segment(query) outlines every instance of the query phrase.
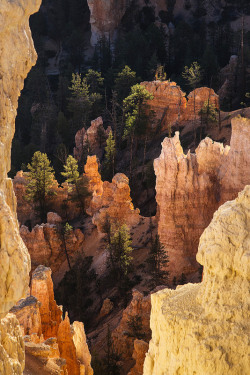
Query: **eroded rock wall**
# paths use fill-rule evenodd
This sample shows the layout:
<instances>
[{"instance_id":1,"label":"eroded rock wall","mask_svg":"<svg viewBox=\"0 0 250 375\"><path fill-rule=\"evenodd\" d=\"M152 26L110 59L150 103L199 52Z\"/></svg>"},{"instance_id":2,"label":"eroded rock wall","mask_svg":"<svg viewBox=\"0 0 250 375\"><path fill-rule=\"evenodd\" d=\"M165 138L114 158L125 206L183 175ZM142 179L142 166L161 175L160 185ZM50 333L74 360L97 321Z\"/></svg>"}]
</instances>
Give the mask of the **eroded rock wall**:
<instances>
[{"instance_id":1,"label":"eroded rock wall","mask_svg":"<svg viewBox=\"0 0 250 375\"><path fill-rule=\"evenodd\" d=\"M250 136L250 119L234 118L232 122L232 130L231 147L225 146L206 137L200 144L194 153L184 154L180 143L178 133L172 138L165 138L162 144L162 151L160 157L154 161L154 165L156 177L156 198L158 206L158 231L161 241L168 252L170 258L169 269L171 276L171 281L174 276L179 277L182 273L191 274L197 270L198 264L195 257L198 249L199 238L212 219L213 214L221 204L228 200L234 199L237 195L250 181L250 156L249 152Z\"/></svg>"},{"instance_id":2,"label":"eroded rock wall","mask_svg":"<svg viewBox=\"0 0 250 375\"><path fill-rule=\"evenodd\" d=\"M248 342L250 330L249 321L249 284L250 276L249 269L250 231L250 186L247 186L239 195L236 200L227 202L215 213L212 221L201 237L197 259L204 267L203 280L201 284L188 284L173 290L165 289L151 296L152 308L150 323L152 331L152 337L144 365L144 375L153 375L166 374L170 375L185 374L201 374L212 375L216 374L245 375L249 374L249 357L250 351Z\"/></svg>"},{"instance_id":3,"label":"eroded rock wall","mask_svg":"<svg viewBox=\"0 0 250 375\"><path fill-rule=\"evenodd\" d=\"M21 335L21 331L16 318L12 314L4 317L15 303L24 296L28 286L30 265L29 254L19 234L16 212L16 199L14 194L11 180L6 177L10 169L11 157L11 144L15 129L15 121L18 98L27 74L36 61L36 56L29 26L29 16L38 10L41 2L40 0L22 0L16 1L2 0L0 6L0 126L0 234L1 238L0 245L0 367L0 373L4 375L20 375L24 367L24 346Z\"/></svg>"}]
</instances>

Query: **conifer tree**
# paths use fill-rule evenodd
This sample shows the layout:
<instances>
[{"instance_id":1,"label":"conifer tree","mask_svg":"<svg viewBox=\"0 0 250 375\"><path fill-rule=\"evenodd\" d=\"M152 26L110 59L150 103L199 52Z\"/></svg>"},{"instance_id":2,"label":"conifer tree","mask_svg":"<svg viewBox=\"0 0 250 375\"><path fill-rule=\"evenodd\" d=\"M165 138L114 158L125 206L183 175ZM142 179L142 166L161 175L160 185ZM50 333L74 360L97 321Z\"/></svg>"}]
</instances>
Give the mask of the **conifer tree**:
<instances>
[{"instance_id":1,"label":"conifer tree","mask_svg":"<svg viewBox=\"0 0 250 375\"><path fill-rule=\"evenodd\" d=\"M130 67L126 65L122 71L118 73L117 77L115 80L115 84L114 89L117 94L117 98L120 103L129 95L132 86L136 84L137 81L136 72L132 71Z\"/></svg>"},{"instance_id":2,"label":"conifer tree","mask_svg":"<svg viewBox=\"0 0 250 375\"><path fill-rule=\"evenodd\" d=\"M85 199L89 194L87 183L85 176L80 176L79 174L77 161L73 156L69 155L67 159L66 163L64 166L64 172L61 172L62 176L64 176L66 180L66 181L69 185L69 191L71 191L71 197L70 199L74 201L78 201L83 215L84 213L85 203Z\"/></svg>"},{"instance_id":3,"label":"conifer tree","mask_svg":"<svg viewBox=\"0 0 250 375\"><path fill-rule=\"evenodd\" d=\"M131 240L128 229L126 225L123 225L116 230L112 230L110 241L110 244L108 248L109 254L109 259L110 265L112 269L116 274L119 280L120 284L126 277L128 273L131 263L132 259L131 255L132 249L131 244Z\"/></svg>"},{"instance_id":4,"label":"conifer tree","mask_svg":"<svg viewBox=\"0 0 250 375\"><path fill-rule=\"evenodd\" d=\"M106 345L105 356L103 360L103 365L105 373L105 375L119 375L120 373L120 367L118 364L120 357L118 353L116 352L111 334L110 328L108 324L108 329L106 339Z\"/></svg>"},{"instance_id":5,"label":"conifer tree","mask_svg":"<svg viewBox=\"0 0 250 375\"><path fill-rule=\"evenodd\" d=\"M53 185L55 177L54 170L51 166L47 154L38 151L34 153L31 163L28 166L29 173L28 176L28 183L26 191L26 199L33 202L38 205L38 211L41 219L44 223L46 221L47 207L47 202L48 198L52 193L51 189Z\"/></svg>"},{"instance_id":6,"label":"conifer tree","mask_svg":"<svg viewBox=\"0 0 250 375\"><path fill-rule=\"evenodd\" d=\"M135 84L131 89L131 94L123 101L125 116L125 124L124 137L130 136L130 179L132 174L132 162L134 142L135 137L142 134L146 132L147 126L148 120L149 122L149 117L146 110L147 109L146 102L147 100L151 100L154 98L153 95L148 92L147 89L139 84Z\"/></svg>"},{"instance_id":7,"label":"conifer tree","mask_svg":"<svg viewBox=\"0 0 250 375\"><path fill-rule=\"evenodd\" d=\"M104 164L105 176L108 180L112 178L114 176L115 160L116 149L115 140L114 140L112 131L110 131L106 142L105 153L105 160Z\"/></svg>"},{"instance_id":8,"label":"conifer tree","mask_svg":"<svg viewBox=\"0 0 250 375\"><path fill-rule=\"evenodd\" d=\"M163 246L160 241L159 235L156 235L154 239L152 240L151 247L148 260L149 268L150 273L152 277L152 283L154 287L155 287L162 284L166 284L166 283L168 279L169 272L167 270L168 263L169 261L168 256Z\"/></svg>"}]
</instances>

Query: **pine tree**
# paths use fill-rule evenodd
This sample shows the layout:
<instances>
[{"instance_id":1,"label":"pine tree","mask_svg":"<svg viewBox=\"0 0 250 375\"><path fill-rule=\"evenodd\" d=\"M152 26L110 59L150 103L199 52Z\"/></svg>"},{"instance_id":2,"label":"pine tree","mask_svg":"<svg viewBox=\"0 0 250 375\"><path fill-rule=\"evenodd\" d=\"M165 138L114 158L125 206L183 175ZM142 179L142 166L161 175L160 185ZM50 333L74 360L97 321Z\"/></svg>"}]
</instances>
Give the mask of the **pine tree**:
<instances>
[{"instance_id":1,"label":"pine tree","mask_svg":"<svg viewBox=\"0 0 250 375\"><path fill-rule=\"evenodd\" d=\"M121 286L122 281L126 278L131 264L132 259L131 255L132 249L131 244L131 240L128 229L126 225L123 225L116 230L112 230L110 244L108 248L109 254L109 262L111 267L113 271L117 276Z\"/></svg>"},{"instance_id":2,"label":"pine tree","mask_svg":"<svg viewBox=\"0 0 250 375\"><path fill-rule=\"evenodd\" d=\"M69 155L67 159L66 163L64 166L64 172L61 172L62 176L64 176L66 180L66 181L69 185L69 190L71 193L70 199L74 201L78 201L79 204L82 212L82 214L84 214L85 204L85 198L90 194L88 190L87 180L86 180L85 176L80 176L79 174L77 161L73 156Z\"/></svg>"},{"instance_id":3,"label":"pine tree","mask_svg":"<svg viewBox=\"0 0 250 375\"><path fill-rule=\"evenodd\" d=\"M118 353L116 352L111 334L110 328L108 325L108 329L106 339L106 345L105 356L103 360L103 367L105 375L120 375L120 367L118 364L120 357Z\"/></svg>"},{"instance_id":4,"label":"pine tree","mask_svg":"<svg viewBox=\"0 0 250 375\"><path fill-rule=\"evenodd\" d=\"M33 156L31 162L28 166L29 173L28 176L28 183L26 191L26 199L33 202L38 205L38 211L41 219L44 223L46 221L47 207L48 196L52 194L52 188L55 178L54 171L50 164L47 154L36 151Z\"/></svg>"},{"instance_id":5,"label":"pine tree","mask_svg":"<svg viewBox=\"0 0 250 375\"><path fill-rule=\"evenodd\" d=\"M104 167L105 177L109 180L114 176L115 160L116 149L115 140L114 140L112 131L110 131L106 142L105 153L105 158Z\"/></svg>"},{"instance_id":6,"label":"pine tree","mask_svg":"<svg viewBox=\"0 0 250 375\"><path fill-rule=\"evenodd\" d=\"M118 73L117 77L115 80L115 84L114 89L117 94L117 98L120 104L129 94L132 86L136 84L138 81L136 76L136 72L132 71L130 67L126 65L122 71Z\"/></svg>"},{"instance_id":7,"label":"pine tree","mask_svg":"<svg viewBox=\"0 0 250 375\"><path fill-rule=\"evenodd\" d=\"M131 93L123 102L124 109L125 115L125 124L124 137L130 136L130 179L132 174L132 167L133 149L135 136L141 135L146 132L147 126L149 119L146 109L147 109L146 101L154 99L153 95L148 92L145 87L144 87L139 84L135 84L131 89Z\"/></svg>"},{"instance_id":8,"label":"pine tree","mask_svg":"<svg viewBox=\"0 0 250 375\"><path fill-rule=\"evenodd\" d=\"M166 268L167 268L169 260L166 252L163 245L161 244L160 240L159 235L156 235L154 239L152 240L151 247L148 260L149 268L150 273L152 277L152 283L154 287L158 286L159 285L164 284L168 281L168 277L169 273Z\"/></svg>"}]
</instances>

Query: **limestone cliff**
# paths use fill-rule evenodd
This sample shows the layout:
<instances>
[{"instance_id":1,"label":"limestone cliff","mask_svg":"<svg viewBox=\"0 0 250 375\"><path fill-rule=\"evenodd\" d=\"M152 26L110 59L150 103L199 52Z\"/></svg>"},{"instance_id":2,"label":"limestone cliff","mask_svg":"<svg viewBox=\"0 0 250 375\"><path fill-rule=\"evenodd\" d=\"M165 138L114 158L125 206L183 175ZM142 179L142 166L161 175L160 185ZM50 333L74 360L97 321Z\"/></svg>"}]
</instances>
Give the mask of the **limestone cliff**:
<instances>
[{"instance_id":1,"label":"limestone cliff","mask_svg":"<svg viewBox=\"0 0 250 375\"><path fill-rule=\"evenodd\" d=\"M178 287L176 291L166 289L151 296L152 308L150 325L152 330L152 337L144 365L144 375L153 375L166 374L171 375L198 374L215 375L213 374L244 375L249 374L249 357L250 351L248 343L249 339L249 283L250 199L250 186L247 186L235 201L230 201L221 206L215 214L211 223L201 236L197 259L204 267L203 280L201 284L188 284L182 287Z\"/></svg>"},{"instance_id":2,"label":"limestone cliff","mask_svg":"<svg viewBox=\"0 0 250 375\"><path fill-rule=\"evenodd\" d=\"M165 138L162 144L162 152L159 158L154 161L154 165L156 177L156 198L158 206L158 230L161 241L167 250L170 258L169 268L171 275L179 277L182 273L186 274L193 273L198 267L195 257L198 247L198 242L201 234L211 221L213 214L221 204L230 199L234 199L239 191L243 189L245 185L250 183L250 156L249 152L250 134L250 119L234 118L232 122L232 130L231 147L222 145L207 138L202 141L196 150L195 154L189 153L184 155L177 132L174 138Z\"/></svg>"}]
</instances>

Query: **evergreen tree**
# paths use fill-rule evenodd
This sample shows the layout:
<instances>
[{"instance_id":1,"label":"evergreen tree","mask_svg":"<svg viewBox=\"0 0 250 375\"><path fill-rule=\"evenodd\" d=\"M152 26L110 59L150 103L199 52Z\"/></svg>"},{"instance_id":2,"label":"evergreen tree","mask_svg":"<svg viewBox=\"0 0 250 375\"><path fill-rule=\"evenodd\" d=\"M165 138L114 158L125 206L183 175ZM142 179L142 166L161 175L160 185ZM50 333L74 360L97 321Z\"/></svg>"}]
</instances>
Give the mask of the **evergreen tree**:
<instances>
[{"instance_id":1,"label":"evergreen tree","mask_svg":"<svg viewBox=\"0 0 250 375\"><path fill-rule=\"evenodd\" d=\"M38 205L38 211L41 219L44 223L46 220L48 198L52 193L52 188L54 181L55 176L54 171L46 154L39 151L34 153L31 163L28 166L29 173L28 176L28 183L26 191L26 199L33 202Z\"/></svg>"},{"instance_id":2,"label":"evergreen tree","mask_svg":"<svg viewBox=\"0 0 250 375\"><path fill-rule=\"evenodd\" d=\"M148 92L145 87L144 87L139 84L135 84L131 89L131 94L123 101L125 116L125 124L124 137L130 136L130 179L132 174L132 165L133 149L135 136L145 133L149 119L146 109L147 109L145 101L153 99L153 95Z\"/></svg>"},{"instance_id":3,"label":"evergreen tree","mask_svg":"<svg viewBox=\"0 0 250 375\"><path fill-rule=\"evenodd\" d=\"M115 158L116 150L116 146L112 131L110 131L106 142L105 153L104 171L105 177L109 180L114 176Z\"/></svg>"},{"instance_id":4,"label":"evergreen tree","mask_svg":"<svg viewBox=\"0 0 250 375\"><path fill-rule=\"evenodd\" d=\"M148 260L149 268L150 273L152 277L152 283L154 287L158 286L159 285L164 284L168 281L168 277L169 273L166 268L167 268L169 260L166 252L163 245L161 243L159 237L159 235L156 235L154 239L152 240L151 247Z\"/></svg>"},{"instance_id":5,"label":"evergreen tree","mask_svg":"<svg viewBox=\"0 0 250 375\"><path fill-rule=\"evenodd\" d=\"M113 271L117 276L121 287L122 281L126 278L131 264L132 259L131 255L132 249L131 244L131 240L128 229L126 225L122 225L122 226L115 230L111 231L110 245L108 246L109 256L109 263Z\"/></svg>"},{"instance_id":6,"label":"evergreen tree","mask_svg":"<svg viewBox=\"0 0 250 375\"><path fill-rule=\"evenodd\" d=\"M69 184L69 190L71 193L70 199L74 201L78 201L79 204L82 212L82 214L84 214L85 204L85 198L90 194L88 190L87 180L86 180L85 176L80 176L79 174L77 161L73 156L69 155L67 159L66 163L64 166L64 172L60 173L65 177L67 183Z\"/></svg>"},{"instance_id":7,"label":"evergreen tree","mask_svg":"<svg viewBox=\"0 0 250 375\"><path fill-rule=\"evenodd\" d=\"M108 329L106 339L106 345L105 356L103 360L103 368L105 375L120 375L120 367L118 364L120 357L118 353L116 352L111 334L110 328L108 325Z\"/></svg>"},{"instance_id":8,"label":"evergreen tree","mask_svg":"<svg viewBox=\"0 0 250 375\"><path fill-rule=\"evenodd\" d=\"M137 82L136 72L132 71L130 67L126 65L123 70L119 73L118 74L116 79L115 80L115 84L114 89L117 94L117 98L120 104L129 94L132 86L136 84L138 81Z\"/></svg>"}]
</instances>

